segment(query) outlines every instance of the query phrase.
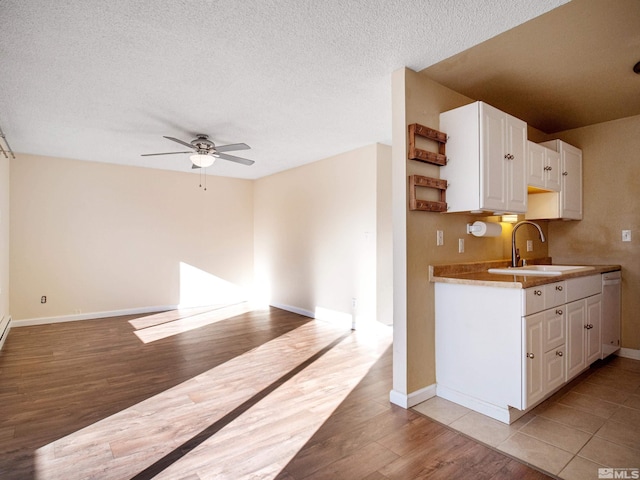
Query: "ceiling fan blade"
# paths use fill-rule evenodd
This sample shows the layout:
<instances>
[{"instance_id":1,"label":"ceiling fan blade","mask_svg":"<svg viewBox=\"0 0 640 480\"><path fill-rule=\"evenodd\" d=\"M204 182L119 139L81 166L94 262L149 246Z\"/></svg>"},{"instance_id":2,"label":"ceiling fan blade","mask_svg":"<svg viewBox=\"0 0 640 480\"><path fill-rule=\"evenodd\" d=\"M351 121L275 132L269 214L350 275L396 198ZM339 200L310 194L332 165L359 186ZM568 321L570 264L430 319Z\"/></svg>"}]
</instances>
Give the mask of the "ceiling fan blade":
<instances>
[{"instance_id":1,"label":"ceiling fan blade","mask_svg":"<svg viewBox=\"0 0 640 480\"><path fill-rule=\"evenodd\" d=\"M216 146L215 149L218 152L224 152L238 150L244 150L252 148L250 147L244 143L235 143L237 144L232 144L220 146Z\"/></svg>"},{"instance_id":2,"label":"ceiling fan blade","mask_svg":"<svg viewBox=\"0 0 640 480\"><path fill-rule=\"evenodd\" d=\"M141 156L150 156L165 155L180 154L193 153L193 151L185 151L183 152L171 152L161 153L145 154L141 154Z\"/></svg>"},{"instance_id":3,"label":"ceiling fan blade","mask_svg":"<svg viewBox=\"0 0 640 480\"><path fill-rule=\"evenodd\" d=\"M225 154L221 153L217 155L217 156L222 159L242 164L247 165L251 165L255 163L255 161L243 158Z\"/></svg>"},{"instance_id":4,"label":"ceiling fan blade","mask_svg":"<svg viewBox=\"0 0 640 480\"><path fill-rule=\"evenodd\" d=\"M165 138L181 144L190 148L195 149L194 146L189 143L183 141L175 138L174 137L164 136L163 137Z\"/></svg>"}]
</instances>

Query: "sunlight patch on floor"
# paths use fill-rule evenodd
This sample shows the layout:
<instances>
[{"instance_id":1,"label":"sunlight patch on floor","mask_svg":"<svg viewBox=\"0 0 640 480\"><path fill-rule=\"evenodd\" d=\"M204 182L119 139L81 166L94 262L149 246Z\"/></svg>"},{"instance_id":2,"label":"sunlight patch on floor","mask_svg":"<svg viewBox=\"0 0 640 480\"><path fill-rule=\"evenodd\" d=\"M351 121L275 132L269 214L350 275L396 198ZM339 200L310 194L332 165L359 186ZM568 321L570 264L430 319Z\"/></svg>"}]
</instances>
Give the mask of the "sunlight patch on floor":
<instances>
[{"instance_id":1,"label":"sunlight patch on floor","mask_svg":"<svg viewBox=\"0 0 640 480\"><path fill-rule=\"evenodd\" d=\"M134 327L140 328L133 333L145 344L196 329L238 316L248 312L254 310L253 306L248 302L244 302L239 304L215 309L209 308L202 313L197 313L187 316L183 316L173 320L167 320L163 321L159 318L145 322L146 317L130 321ZM158 322L154 325L143 327L141 326L152 322Z\"/></svg>"},{"instance_id":2,"label":"sunlight patch on floor","mask_svg":"<svg viewBox=\"0 0 640 480\"><path fill-rule=\"evenodd\" d=\"M345 330L320 322L309 322L300 327L253 349L181 384L36 450L34 460L38 479L62 478L71 480L77 478L130 478L183 444L334 341L345 334ZM354 332L336 346L160 474L157 478L175 478L195 471L203 478L221 475L230 478L274 478L304 445L364 376L391 343L391 335L386 332L373 341L371 333L361 334Z\"/></svg>"},{"instance_id":3,"label":"sunlight patch on floor","mask_svg":"<svg viewBox=\"0 0 640 480\"><path fill-rule=\"evenodd\" d=\"M144 316L130 320L129 323L137 330L151 327L174 321L219 309L230 305L226 304L220 304L218 305L211 305L202 307L182 308Z\"/></svg>"},{"instance_id":4,"label":"sunlight patch on floor","mask_svg":"<svg viewBox=\"0 0 640 480\"><path fill-rule=\"evenodd\" d=\"M281 472L352 391L391 344L391 336L378 339L375 355L371 355L371 334L366 335L368 346L362 346L355 332L329 352L201 445L167 469L155 478L168 480L196 475L200 478L273 479ZM354 357L354 350L361 354Z\"/></svg>"}]
</instances>

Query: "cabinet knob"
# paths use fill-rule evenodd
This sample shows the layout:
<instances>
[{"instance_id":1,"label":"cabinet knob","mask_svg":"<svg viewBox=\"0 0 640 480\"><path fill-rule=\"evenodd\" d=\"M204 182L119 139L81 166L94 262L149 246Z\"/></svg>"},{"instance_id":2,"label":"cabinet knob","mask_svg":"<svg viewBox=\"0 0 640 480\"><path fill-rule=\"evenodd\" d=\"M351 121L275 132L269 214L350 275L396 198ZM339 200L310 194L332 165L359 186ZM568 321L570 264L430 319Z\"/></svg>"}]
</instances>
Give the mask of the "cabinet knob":
<instances>
[{"instance_id":1,"label":"cabinet knob","mask_svg":"<svg viewBox=\"0 0 640 480\"><path fill-rule=\"evenodd\" d=\"M534 359L535 357L534 353L528 353L526 354L527 358Z\"/></svg>"},{"instance_id":2,"label":"cabinet knob","mask_svg":"<svg viewBox=\"0 0 640 480\"><path fill-rule=\"evenodd\" d=\"M563 352L561 351L556 351L556 355L560 357L564 356L563 355Z\"/></svg>"},{"instance_id":3,"label":"cabinet knob","mask_svg":"<svg viewBox=\"0 0 640 480\"><path fill-rule=\"evenodd\" d=\"M591 324L587 324L586 326L585 324L585 329L592 329L593 327L593 325Z\"/></svg>"},{"instance_id":4,"label":"cabinet knob","mask_svg":"<svg viewBox=\"0 0 640 480\"><path fill-rule=\"evenodd\" d=\"M535 290L534 293L534 295L539 296L543 295L542 294L542 291L538 290Z\"/></svg>"},{"instance_id":5,"label":"cabinet knob","mask_svg":"<svg viewBox=\"0 0 640 480\"><path fill-rule=\"evenodd\" d=\"M558 315L562 315L563 313L564 312L560 309L558 309L554 312Z\"/></svg>"},{"instance_id":6,"label":"cabinet knob","mask_svg":"<svg viewBox=\"0 0 640 480\"><path fill-rule=\"evenodd\" d=\"M568 175L568 171L567 173L566 171L562 173L563 176L567 176Z\"/></svg>"},{"instance_id":7,"label":"cabinet knob","mask_svg":"<svg viewBox=\"0 0 640 480\"><path fill-rule=\"evenodd\" d=\"M515 155L509 154L508 153L504 155L504 158L508 160L512 160L516 157L513 156Z\"/></svg>"},{"instance_id":8,"label":"cabinet knob","mask_svg":"<svg viewBox=\"0 0 640 480\"><path fill-rule=\"evenodd\" d=\"M558 285L554 288L558 291L562 291L563 289L564 288L560 285Z\"/></svg>"}]
</instances>

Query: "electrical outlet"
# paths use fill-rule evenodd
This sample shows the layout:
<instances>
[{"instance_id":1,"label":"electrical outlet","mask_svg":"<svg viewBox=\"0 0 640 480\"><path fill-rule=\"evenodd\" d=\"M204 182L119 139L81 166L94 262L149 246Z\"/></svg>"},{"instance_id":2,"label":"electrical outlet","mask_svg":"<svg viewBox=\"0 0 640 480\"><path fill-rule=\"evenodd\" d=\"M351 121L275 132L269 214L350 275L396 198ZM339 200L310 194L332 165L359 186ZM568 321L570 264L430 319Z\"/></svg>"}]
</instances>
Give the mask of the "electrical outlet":
<instances>
[{"instance_id":1,"label":"electrical outlet","mask_svg":"<svg viewBox=\"0 0 640 480\"><path fill-rule=\"evenodd\" d=\"M631 242L631 230L622 230L622 241L625 242Z\"/></svg>"},{"instance_id":2,"label":"electrical outlet","mask_svg":"<svg viewBox=\"0 0 640 480\"><path fill-rule=\"evenodd\" d=\"M459 253L463 253L464 251L464 239L459 237L458 248Z\"/></svg>"},{"instance_id":3,"label":"electrical outlet","mask_svg":"<svg viewBox=\"0 0 640 480\"><path fill-rule=\"evenodd\" d=\"M45 296L41 296L41 303L44 304L47 302L47 297Z\"/></svg>"},{"instance_id":4,"label":"electrical outlet","mask_svg":"<svg viewBox=\"0 0 640 480\"><path fill-rule=\"evenodd\" d=\"M437 246L441 246L444 245L444 235L442 230L437 230Z\"/></svg>"},{"instance_id":5,"label":"electrical outlet","mask_svg":"<svg viewBox=\"0 0 640 480\"><path fill-rule=\"evenodd\" d=\"M533 240L527 240L526 247L526 251L528 252L532 252L533 250Z\"/></svg>"},{"instance_id":6,"label":"electrical outlet","mask_svg":"<svg viewBox=\"0 0 640 480\"><path fill-rule=\"evenodd\" d=\"M355 309L357 308L357 300L356 298L352 298L352 308Z\"/></svg>"}]
</instances>

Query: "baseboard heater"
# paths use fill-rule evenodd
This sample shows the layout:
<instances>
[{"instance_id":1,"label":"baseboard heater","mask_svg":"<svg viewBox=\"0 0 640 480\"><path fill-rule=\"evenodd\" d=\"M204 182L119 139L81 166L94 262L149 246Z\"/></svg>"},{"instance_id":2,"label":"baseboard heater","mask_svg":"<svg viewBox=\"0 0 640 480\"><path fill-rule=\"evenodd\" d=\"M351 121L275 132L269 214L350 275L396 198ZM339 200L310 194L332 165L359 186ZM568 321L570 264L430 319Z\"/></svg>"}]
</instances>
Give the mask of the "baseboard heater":
<instances>
[{"instance_id":1,"label":"baseboard heater","mask_svg":"<svg viewBox=\"0 0 640 480\"><path fill-rule=\"evenodd\" d=\"M3 316L1 321L0 322L0 350L1 350L8 335L10 329L11 317L9 316Z\"/></svg>"}]
</instances>

